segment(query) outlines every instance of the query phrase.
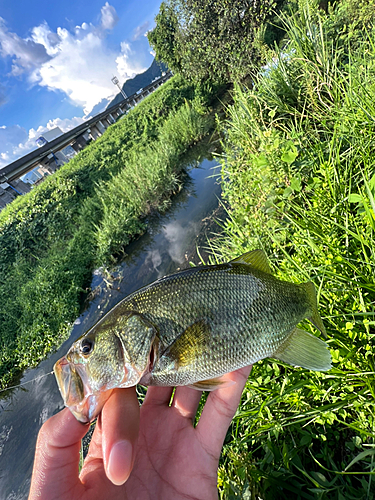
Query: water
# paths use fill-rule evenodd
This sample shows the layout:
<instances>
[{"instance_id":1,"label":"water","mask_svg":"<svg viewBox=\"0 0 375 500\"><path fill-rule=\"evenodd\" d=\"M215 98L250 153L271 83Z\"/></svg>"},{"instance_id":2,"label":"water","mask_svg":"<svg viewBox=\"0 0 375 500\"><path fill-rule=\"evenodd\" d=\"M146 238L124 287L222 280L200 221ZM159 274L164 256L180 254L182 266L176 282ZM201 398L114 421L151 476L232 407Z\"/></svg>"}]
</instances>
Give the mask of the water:
<instances>
[{"instance_id":1,"label":"water","mask_svg":"<svg viewBox=\"0 0 375 500\"><path fill-rule=\"evenodd\" d=\"M204 159L196 168L190 170L185 180L183 190L173 198L170 208L163 215L155 214L148 219L148 231L126 248L127 255L119 266L109 276L104 275L98 270L93 274L91 299L85 311L75 322L70 337L57 352L44 361L35 369L29 370L20 381L24 383L51 371L55 362L66 353L71 344L100 318L105 313L119 301L130 293L162 276L189 266L189 261L200 262L195 250L197 242L205 241L206 218L218 207L218 198L220 194L220 186L212 176L217 163L213 160ZM10 395L0 400L0 500L19 500L27 498L30 484L36 438L41 425L51 416L63 408L63 404L54 376L50 375L29 383L25 386L14 390Z\"/></svg>"}]
</instances>

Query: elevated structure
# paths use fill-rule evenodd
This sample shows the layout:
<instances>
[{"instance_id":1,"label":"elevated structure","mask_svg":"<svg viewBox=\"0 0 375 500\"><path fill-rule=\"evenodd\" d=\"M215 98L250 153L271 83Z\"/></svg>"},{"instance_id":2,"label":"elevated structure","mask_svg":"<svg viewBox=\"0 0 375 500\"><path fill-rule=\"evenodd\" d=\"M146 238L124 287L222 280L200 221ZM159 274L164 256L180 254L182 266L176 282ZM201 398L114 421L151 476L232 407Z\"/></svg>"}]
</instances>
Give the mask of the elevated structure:
<instances>
[{"instance_id":1,"label":"elevated structure","mask_svg":"<svg viewBox=\"0 0 375 500\"><path fill-rule=\"evenodd\" d=\"M72 146L75 151L77 152L84 148L90 139L95 140L102 135L108 126L116 122L116 120L170 78L172 74L168 72L143 89L140 93L134 94L118 104L111 107L80 125L56 138L51 140L37 149L18 159L0 170L0 184L6 183L12 188L11 183L37 166L46 167L53 172L58 164L59 153L68 146Z\"/></svg>"},{"instance_id":2,"label":"elevated structure","mask_svg":"<svg viewBox=\"0 0 375 500\"><path fill-rule=\"evenodd\" d=\"M56 128L49 130L45 132L40 136L35 141L38 147L42 147L43 146L48 142L49 142L54 139L55 139L63 134L62 130L58 127L54 127Z\"/></svg>"}]
</instances>

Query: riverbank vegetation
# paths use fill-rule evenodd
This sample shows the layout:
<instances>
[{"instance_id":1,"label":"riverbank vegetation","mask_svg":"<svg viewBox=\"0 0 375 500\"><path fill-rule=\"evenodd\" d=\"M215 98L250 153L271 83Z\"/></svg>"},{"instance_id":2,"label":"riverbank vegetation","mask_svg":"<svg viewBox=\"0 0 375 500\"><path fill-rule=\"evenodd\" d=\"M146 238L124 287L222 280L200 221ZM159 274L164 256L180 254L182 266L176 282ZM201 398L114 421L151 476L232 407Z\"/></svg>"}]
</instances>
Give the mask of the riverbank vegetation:
<instances>
[{"instance_id":1,"label":"riverbank vegetation","mask_svg":"<svg viewBox=\"0 0 375 500\"><path fill-rule=\"evenodd\" d=\"M95 266L111 260L136 235L145 230L144 216L153 208L162 207L172 193L179 188L179 176L181 172L181 155L193 144L202 138L214 124L214 118L210 114L212 100L220 88L187 84L181 77L175 76L105 132L103 136L89 146L56 173L26 195L17 199L0 213L0 386L6 386L21 369L33 366L66 339L72 324L78 315Z\"/></svg>"},{"instance_id":2,"label":"riverbank vegetation","mask_svg":"<svg viewBox=\"0 0 375 500\"><path fill-rule=\"evenodd\" d=\"M252 90L239 84L234 92L234 105L228 108L228 119L222 128L224 132L222 170L222 188L230 216L224 227L226 236L217 242L215 250L218 259L226 261L251 249L262 247L272 261L275 275L282 279L297 282L312 280L318 292L319 306L328 334L328 343L333 357L333 369L326 373L317 373L266 360L254 366L223 454L219 477L221 498L306 499L374 499L375 449L374 409L375 385L374 345L375 329L375 32L373 25L374 2L341 2L326 15L313 3L283 19L286 34L282 45L269 53L269 64L254 76Z\"/></svg>"}]
</instances>

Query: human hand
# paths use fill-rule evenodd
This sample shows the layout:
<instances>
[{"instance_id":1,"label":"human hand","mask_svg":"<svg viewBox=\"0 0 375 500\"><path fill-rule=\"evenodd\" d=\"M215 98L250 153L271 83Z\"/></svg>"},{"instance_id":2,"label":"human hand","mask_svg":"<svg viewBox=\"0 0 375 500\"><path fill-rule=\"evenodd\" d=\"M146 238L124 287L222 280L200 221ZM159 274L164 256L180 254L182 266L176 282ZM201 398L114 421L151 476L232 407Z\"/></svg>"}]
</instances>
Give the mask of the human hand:
<instances>
[{"instance_id":1,"label":"human hand","mask_svg":"<svg viewBox=\"0 0 375 500\"><path fill-rule=\"evenodd\" d=\"M54 416L43 425L38 438L29 500L102 500L106 498L141 500L217 499L217 469L221 450L227 430L238 406L243 388L252 367L245 367L224 377L237 383L214 391L209 394L197 426L194 429L193 422L202 392L184 387L177 387L170 406L173 388L149 387L140 411L134 388L114 390L104 406L93 434L88 454L80 475L78 471L80 442L89 427L78 422L67 408Z\"/></svg>"}]
</instances>

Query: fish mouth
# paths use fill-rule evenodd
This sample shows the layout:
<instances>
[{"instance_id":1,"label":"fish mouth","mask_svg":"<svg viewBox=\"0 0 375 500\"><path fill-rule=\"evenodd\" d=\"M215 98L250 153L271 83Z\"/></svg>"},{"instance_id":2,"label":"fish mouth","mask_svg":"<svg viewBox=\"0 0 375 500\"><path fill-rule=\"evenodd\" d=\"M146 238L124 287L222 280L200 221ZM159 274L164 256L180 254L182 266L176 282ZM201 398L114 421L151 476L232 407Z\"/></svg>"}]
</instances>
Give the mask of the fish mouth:
<instances>
[{"instance_id":1,"label":"fish mouth","mask_svg":"<svg viewBox=\"0 0 375 500\"><path fill-rule=\"evenodd\" d=\"M58 385L61 394L65 404L79 421L83 423L87 423L93 420L100 412L104 404L109 397L112 391L110 390L98 393L94 393L91 388L84 371L79 365L75 365L69 362L65 356L56 362L53 369Z\"/></svg>"}]
</instances>

